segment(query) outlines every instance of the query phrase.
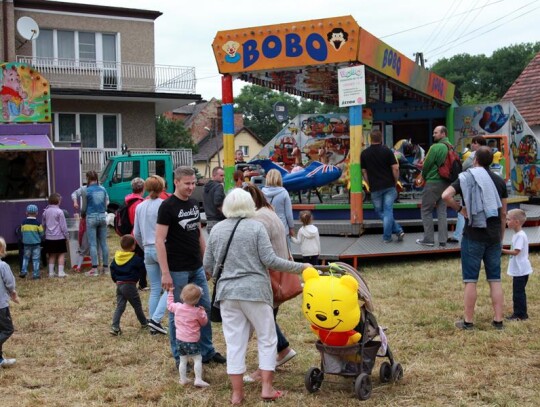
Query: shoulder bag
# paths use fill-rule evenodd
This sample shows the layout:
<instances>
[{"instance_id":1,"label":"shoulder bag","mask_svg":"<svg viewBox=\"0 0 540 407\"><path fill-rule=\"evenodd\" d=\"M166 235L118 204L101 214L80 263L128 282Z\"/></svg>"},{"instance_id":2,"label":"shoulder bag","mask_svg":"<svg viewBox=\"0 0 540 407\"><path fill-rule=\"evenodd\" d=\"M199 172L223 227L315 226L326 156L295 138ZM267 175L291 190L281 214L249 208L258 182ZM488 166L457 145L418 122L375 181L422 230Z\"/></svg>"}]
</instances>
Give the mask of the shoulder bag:
<instances>
[{"instance_id":1,"label":"shoulder bag","mask_svg":"<svg viewBox=\"0 0 540 407\"><path fill-rule=\"evenodd\" d=\"M222 322L221 314L219 306L215 304L216 295L217 289L217 285L222 273L229 249L231 243L235 232L242 218L240 218L235 225L232 231L231 235L229 239L221 262L217 264L218 272L214 284L211 302L210 321L215 322Z\"/></svg>"},{"instance_id":2,"label":"shoulder bag","mask_svg":"<svg viewBox=\"0 0 540 407\"><path fill-rule=\"evenodd\" d=\"M302 293L303 289L299 276L296 274L269 269L268 271L270 277L273 295L273 302L274 308L278 307L282 303L295 297ZM289 251L289 260L293 261L292 256Z\"/></svg>"}]
</instances>

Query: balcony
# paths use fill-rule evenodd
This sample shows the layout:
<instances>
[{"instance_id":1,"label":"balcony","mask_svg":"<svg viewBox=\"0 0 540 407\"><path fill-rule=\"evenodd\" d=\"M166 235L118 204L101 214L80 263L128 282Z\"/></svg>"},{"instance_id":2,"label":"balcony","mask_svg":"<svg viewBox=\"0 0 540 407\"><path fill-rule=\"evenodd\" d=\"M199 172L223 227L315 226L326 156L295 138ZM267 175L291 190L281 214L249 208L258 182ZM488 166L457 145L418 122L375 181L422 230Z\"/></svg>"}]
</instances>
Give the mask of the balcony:
<instances>
[{"instance_id":1,"label":"balcony","mask_svg":"<svg viewBox=\"0 0 540 407\"><path fill-rule=\"evenodd\" d=\"M196 82L195 67L188 67L144 64L140 63L125 63L101 61L86 61L71 59L49 58L40 58L18 55L17 62L31 65L48 79L51 87L58 88L129 91L148 92L195 94Z\"/></svg>"}]
</instances>

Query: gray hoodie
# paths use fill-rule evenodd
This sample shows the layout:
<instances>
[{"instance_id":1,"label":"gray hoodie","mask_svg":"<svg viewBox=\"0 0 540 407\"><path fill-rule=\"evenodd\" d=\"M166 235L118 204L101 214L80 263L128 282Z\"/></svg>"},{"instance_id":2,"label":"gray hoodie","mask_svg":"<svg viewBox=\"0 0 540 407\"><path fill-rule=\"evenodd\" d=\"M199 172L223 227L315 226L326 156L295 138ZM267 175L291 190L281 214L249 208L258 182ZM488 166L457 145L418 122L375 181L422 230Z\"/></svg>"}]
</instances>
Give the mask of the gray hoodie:
<instances>
[{"instance_id":1,"label":"gray hoodie","mask_svg":"<svg viewBox=\"0 0 540 407\"><path fill-rule=\"evenodd\" d=\"M10 299L10 294L14 291L16 286L15 279L9 265L2 260L0 260L0 309L8 307Z\"/></svg>"},{"instance_id":2,"label":"gray hoodie","mask_svg":"<svg viewBox=\"0 0 540 407\"><path fill-rule=\"evenodd\" d=\"M289 235L289 229L294 228L294 223L291 200L288 191L284 187L273 186L269 187L264 187L262 191L269 203L273 206L276 213L282 222L285 228L286 235Z\"/></svg>"}]
</instances>

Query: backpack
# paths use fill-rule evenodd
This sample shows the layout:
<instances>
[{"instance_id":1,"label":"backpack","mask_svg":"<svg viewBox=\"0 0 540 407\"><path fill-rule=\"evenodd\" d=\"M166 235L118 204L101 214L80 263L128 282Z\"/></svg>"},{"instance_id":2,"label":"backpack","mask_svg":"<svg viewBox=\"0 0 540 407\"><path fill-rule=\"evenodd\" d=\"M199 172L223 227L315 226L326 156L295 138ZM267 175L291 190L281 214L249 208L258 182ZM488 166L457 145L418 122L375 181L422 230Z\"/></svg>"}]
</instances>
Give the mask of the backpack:
<instances>
[{"instance_id":1,"label":"backpack","mask_svg":"<svg viewBox=\"0 0 540 407\"><path fill-rule=\"evenodd\" d=\"M134 203L141 201L138 199L131 199L128 203L121 206L115 211L114 226L115 231L119 237L131 233L133 229L134 225L130 222L129 215L129 210Z\"/></svg>"},{"instance_id":2,"label":"backpack","mask_svg":"<svg viewBox=\"0 0 540 407\"><path fill-rule=\"evenodd\" d=\"M459 175L462 171L462 164L460 160L459 156L454 149L453 146L446 142L442 142L448 147L448 152L446 157L442 165L438 169L439 176L445 180L452 182L456 181Z\"/></svg>"}]
</instances>

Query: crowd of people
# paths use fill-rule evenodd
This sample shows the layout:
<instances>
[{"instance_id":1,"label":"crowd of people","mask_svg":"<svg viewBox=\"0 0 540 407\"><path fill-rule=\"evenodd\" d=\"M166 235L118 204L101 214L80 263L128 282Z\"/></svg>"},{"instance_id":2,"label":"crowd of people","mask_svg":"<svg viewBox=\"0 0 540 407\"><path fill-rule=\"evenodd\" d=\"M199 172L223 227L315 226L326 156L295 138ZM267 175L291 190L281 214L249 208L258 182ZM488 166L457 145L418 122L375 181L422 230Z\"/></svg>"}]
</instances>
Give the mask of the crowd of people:
<instances>
[{"instance_id":1,"label":"crowd of people","mask_svg":"<svg viewBox=\"0 0 540 407\"><path fill-rule=\"evenodd\" d=\"M285 394L272 386L275 368L297 356L277 322L280 301L272 290L272 272L298 274L307 267L318 264L321 247L318 230L309 211L300 212L301 229L295 233L291 201L278 170L270 170L266 176L266 186L262 188L242 181L225 194L223 168L216 167L204 191L204 207L207 217L207 240L202 228L198 202L191 198L197 182L195 171L189 167L178 167L174 174L174 193L167 195L164 179L154 174L145 180L138 178L132 179L132 193L125 198L132 230L120 238L120 247L109 266L106 213L108 197L94 170L87 173L87 184L72 193L73 206L80 210L87 246L81 241L80 253L87 252L92 260L88 277L109 273L116 287L116 308L113 314L110 333L116 336L122 334L120 321L128 303L132 306L140 324L154 334L168 334L171 352L178 370L180 385L188 384L188 359L194 362L194 386L209 387L203 378L203 365L210 363L225 364L232 388L231 404L241 404L244 399L244 383L256 381L262 383L261 398L266 401L276 400ZM441 178L437 170L449 150L444 145L447 129L438 125L433 134L435 142L426 156L423 172L426 183L422 200L423 237L415 242L421 245L435 246L433 210L438 214L438 245L444 246L453 239L460 239L464 302L463 319L456 322L456 327L465 330L474 329L474 312L480 268L483 261L493 306L493 328L503 329L504 310L501 276L501 254L512 255L507 273L512 276L514 309L508 320L528 320L525 286L532 270L528 257L528 240L522 229L527 217L523 210L506 211L508 194L504 180L489 170L494 154L480 139L474 139L469 168L451 183ZM41 241L49 259L48 267L49 277L65 277L65 258L68 235L65 214L60 208L61 195L52 193L40 223L37 219L38 209L34 204L27 205L25 218L21 226L24 254L20 277L25 279L32 264L34 280L40 278ZM395 199L399 168L393 152L382 144L382 134L376 130L371 133L371 146L361 153L363 178L369 180L375 211L383 222L383 242L390 243L394 234L400 243L406 234L394 219L392 205ZM15 359L3 358L2 345L14 333L8 302L18 300L13 276L7 264L0 260L0 366L15 364ZM215 349L213 342L213 326L209 316L212 305L220 308L227 358ZM253 331L256 335L258 354L258 369L248 374L246 370L246 354ZM448 207L458 212L460 233L451 239L447 235L446 212ZM506 225L515 232L510 250L501 248ZM303 263L294 262L290 250L291 240L300 246ZM143 308L140 294L149 279L148 313ZM214 277L215 300L212 304L208 281ZM5 242L0 237L0 259L5 253ZM167 310L169 311L167 328L161 324Z\"/></svg>"}]
</instances>

